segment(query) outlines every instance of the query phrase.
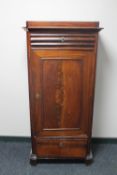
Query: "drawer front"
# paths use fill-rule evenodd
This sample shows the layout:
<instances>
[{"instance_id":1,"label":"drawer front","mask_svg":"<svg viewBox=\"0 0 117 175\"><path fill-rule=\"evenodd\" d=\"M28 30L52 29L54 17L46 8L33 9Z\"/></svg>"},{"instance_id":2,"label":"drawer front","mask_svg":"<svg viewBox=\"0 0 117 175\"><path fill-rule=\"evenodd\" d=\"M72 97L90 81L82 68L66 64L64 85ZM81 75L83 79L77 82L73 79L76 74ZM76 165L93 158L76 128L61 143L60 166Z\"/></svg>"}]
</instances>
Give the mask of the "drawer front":
<instances>
[{"instance_id":1,"label":"drawer front","mask_svg":"<svg viewBox=\"0 0 117 175\"><path fill-rule=\"evenodd\" d=\"M95 33L89 34L91 33L80 33L79 31L75 30L76 31L68 29L66 30L60 29L58 30L42 30L44 31L38 30L32 30L30 34L30 44L32 49L43 49L41 48L47 49L51 49L55 48L62 49L69 48L74 49L72 48L76 49L91 50L95 49L95 45L96 35Z\"/></svg>"},{"instance_id":2,"label":"drawer front","mask_svg":"<svg viewBox=\"0 0 117 175\"><path fill-rule=\"evenodd\" d=\"M39 141L37 144L37 150L36 148L37 153L36 153L39 157L46 158L64 158L68 157L69 158L85 158L87 153L87 141L81 140L82 141L64 140L50 140L46 141Z\"/></svg>"}]
</instances>

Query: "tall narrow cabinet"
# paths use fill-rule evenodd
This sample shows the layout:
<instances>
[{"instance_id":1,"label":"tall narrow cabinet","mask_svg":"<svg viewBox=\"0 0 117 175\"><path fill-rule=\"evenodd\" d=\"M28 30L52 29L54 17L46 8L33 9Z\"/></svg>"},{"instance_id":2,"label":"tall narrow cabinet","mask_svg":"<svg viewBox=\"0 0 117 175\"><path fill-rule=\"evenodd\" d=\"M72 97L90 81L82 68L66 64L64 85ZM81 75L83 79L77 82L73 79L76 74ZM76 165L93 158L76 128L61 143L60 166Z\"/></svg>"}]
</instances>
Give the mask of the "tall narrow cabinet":
<instances>
[{"instance_id":1,"label":"tall narrow cabinet","mask_svg":"<svg viewBox=\"0 0 117 175\"><path fill-rule=\"evenodd\" d=\"M99 22L39 22L29 21L26 23L27 39L28 61L29 91L30 107L31 132L32 150L30 161L32 164L37 162L37 159L68 159L73 158L83 159L88 162L92 160L91 147L91 142L92 120L93 112L94 90L95 82L96 60L98 33L101 29L99 26Z\"/></svg>"}]
</instances>

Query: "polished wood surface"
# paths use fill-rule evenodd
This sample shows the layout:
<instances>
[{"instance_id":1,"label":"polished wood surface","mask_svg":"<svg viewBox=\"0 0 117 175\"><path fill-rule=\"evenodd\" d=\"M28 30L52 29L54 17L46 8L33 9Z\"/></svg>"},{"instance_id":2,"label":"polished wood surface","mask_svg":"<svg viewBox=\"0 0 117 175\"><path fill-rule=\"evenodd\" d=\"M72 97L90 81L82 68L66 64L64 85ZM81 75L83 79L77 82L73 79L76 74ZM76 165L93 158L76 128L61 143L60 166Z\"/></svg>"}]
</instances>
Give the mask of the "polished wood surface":
<instances>
[{"instance_id":1,"label":"polished wood surface","mask_svg":"<svg viewBox=\"0 0 117 175\"><path fill-rule=\"evenodd\" d=\"M81 158L86 160L90 153L91 143L92 118L93 114L94 85L95 85L96 56L97 48L98 33L101 29L99 26L99 22L29 22L27 24L27 37L28 59L29 85L30 109L31 127L32 149L31 159L35 161L38 158Z\"/></svg>"},{"instance_id":2,"label":"polished wood surface","mask_svg":"<svg viewBox=\"0 0 117 175\"><path fill-rule=\"evenodd\" d=\"M75 22L67 21L68 22L60 21L55 21L57 22L49 21L39 21L41 22L35 21L27 21L26 25L28 29L37 28L37 29L42 28L48 28L46 29L51 28L58 28L56 29L61 28L86 28L84 29L91 28L95 28L93 29L98 28L99 28L99 24L98 20L97 22L77 22L73 21Z\"/></svg>"}]
</instances>

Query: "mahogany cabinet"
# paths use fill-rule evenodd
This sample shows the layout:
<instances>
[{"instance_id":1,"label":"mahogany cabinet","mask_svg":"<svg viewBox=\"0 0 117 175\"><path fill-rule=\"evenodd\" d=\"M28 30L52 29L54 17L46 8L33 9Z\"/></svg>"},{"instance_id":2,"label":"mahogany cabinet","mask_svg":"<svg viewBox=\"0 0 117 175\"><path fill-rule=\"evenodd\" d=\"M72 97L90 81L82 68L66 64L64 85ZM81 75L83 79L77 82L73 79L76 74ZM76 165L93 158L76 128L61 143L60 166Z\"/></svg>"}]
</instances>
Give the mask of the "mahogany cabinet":
<instances>
[{"instance_id":1,"label":"mahogany cabinet","mask_svg":"<svg viewBox=\"0 0 117 175\"><path fill-rule=\"evenodd\" d=\"M53 159L76 158L88 161L92 160L91 147L91 141L92 119L93 111L94 89L95 80L96 60L98 33L101 29L99 26L99 22L40 22L28 21L26 24L27 38L28 60L29 89L30 107L31 130L32 146L32 152L30 158L30 163L36 163L38 158L46 159L48 158Z\"/></svg>"}]
</instances>

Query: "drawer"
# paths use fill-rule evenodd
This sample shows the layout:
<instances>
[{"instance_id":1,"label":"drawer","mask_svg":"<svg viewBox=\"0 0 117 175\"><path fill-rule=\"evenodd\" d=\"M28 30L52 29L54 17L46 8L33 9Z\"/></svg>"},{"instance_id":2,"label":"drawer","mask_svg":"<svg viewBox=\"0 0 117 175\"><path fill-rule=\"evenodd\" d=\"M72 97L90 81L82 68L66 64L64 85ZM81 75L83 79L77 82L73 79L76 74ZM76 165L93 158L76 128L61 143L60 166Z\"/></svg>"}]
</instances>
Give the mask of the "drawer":
<instances>
[{"instance_id":1,"label":"drawer","mask_svg":"<svg viewBox=\"0 0 117 175\"><path fill-rule=\"evenodd\" d=\"M76 158L74 157L79 158L84 158L86 157L87 149L87 141L85 140L76 140L78 141L74 140L49 140L47 141L40 141L37 145L37 154L39 157L50 158Z\"/></svg>"},{"instance_id":2,"label":"drawer","mask_svg":"<svg viewBox=\"0 0 117 175\"><path fill-rule=\"evenodd\" d=\"M83 49L94 49L95 45L95 41L96 37L95 34L84 34L80 33L76 30L77 31L66 30L68 31L60 30L60 29L56 31L51 30L47 31L46 30L42 32L37 30L36 32L32 31L30 35L30 40L31 48L33 49L35 48L40 49L45 48L43 49L50 48L48 49L55 48L66 48L70 47L72 48L74 47L78 49L78 48Z\"/></svg>"}]
</instances>

